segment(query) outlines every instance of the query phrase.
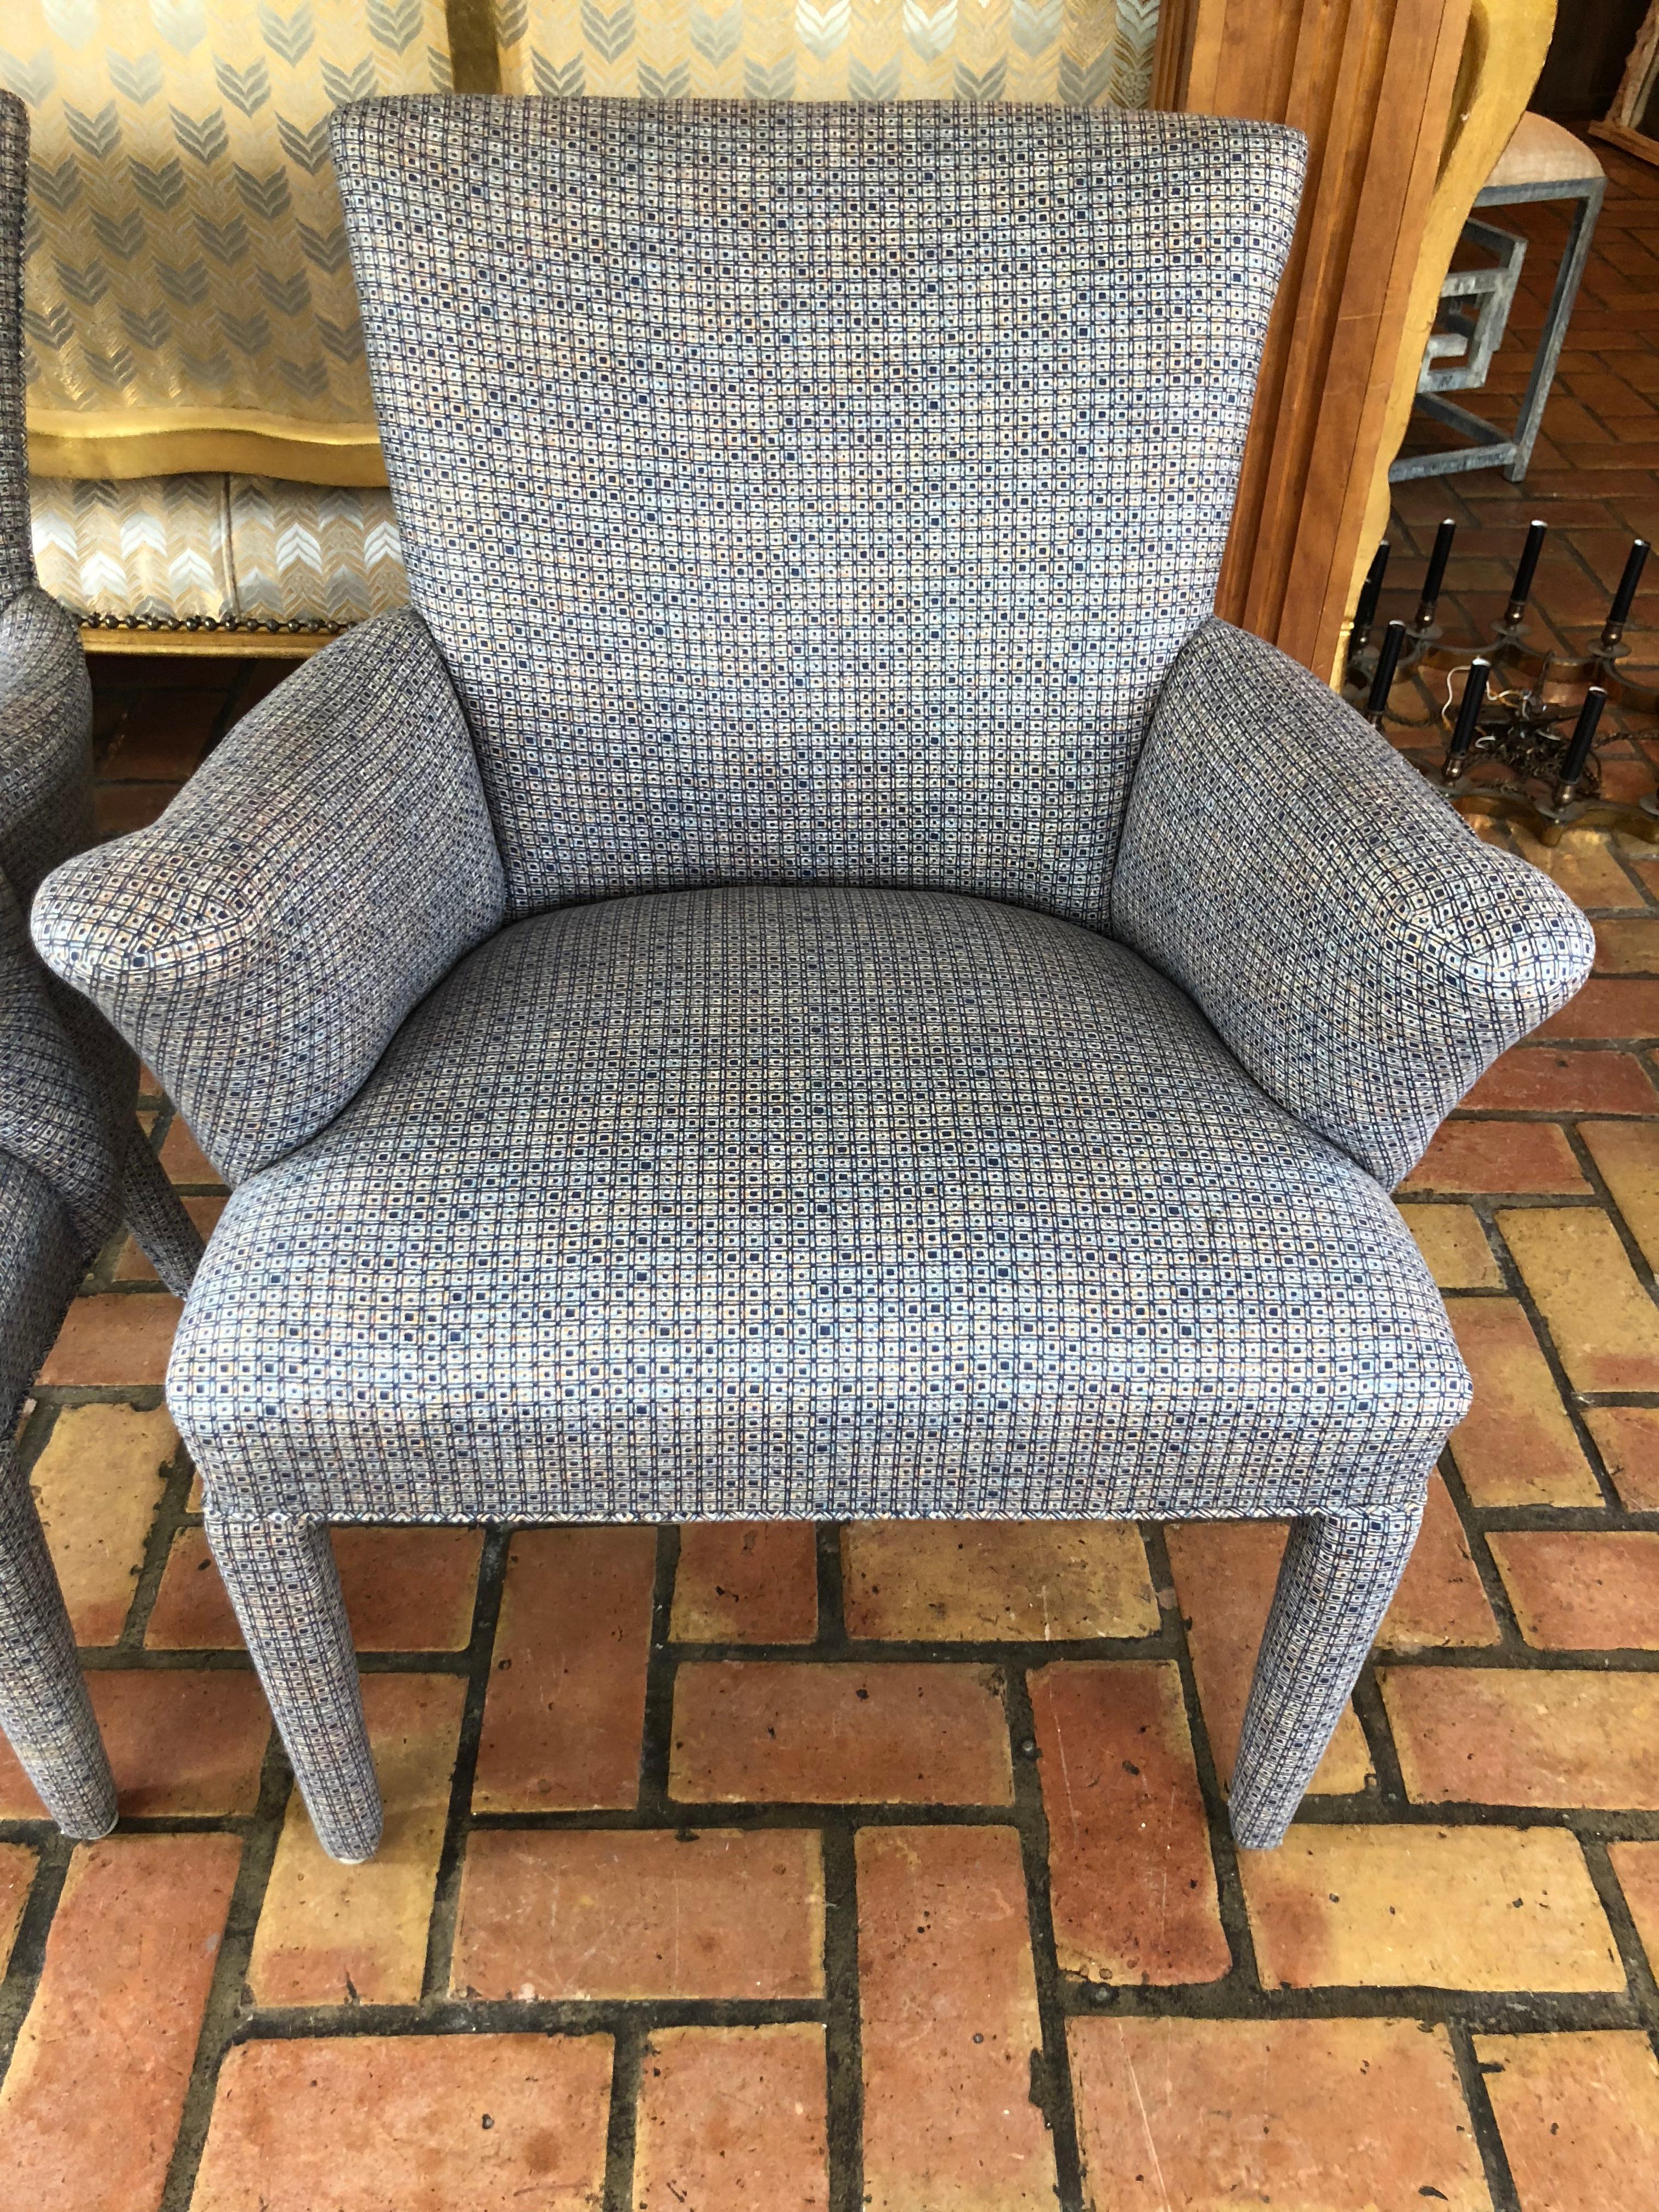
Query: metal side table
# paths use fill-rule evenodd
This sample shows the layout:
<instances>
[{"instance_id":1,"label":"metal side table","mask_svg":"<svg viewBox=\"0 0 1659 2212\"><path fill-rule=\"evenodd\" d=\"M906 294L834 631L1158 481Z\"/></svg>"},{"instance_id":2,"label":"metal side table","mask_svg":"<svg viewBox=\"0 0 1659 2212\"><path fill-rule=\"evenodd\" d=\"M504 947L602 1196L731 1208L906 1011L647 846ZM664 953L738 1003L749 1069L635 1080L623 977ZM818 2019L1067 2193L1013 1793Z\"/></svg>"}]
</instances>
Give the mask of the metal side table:
<instances>
[{"instance_id":1,"label":"metal side table","mask_svg":"<svg viewBox=\"0 0 1659 2212\"><path fill-rule=\"evenodd\" d=\"M1501 466L1510 481L1521 482L1528 465L1606 190L1606 175L1594 152L1566 129L1540 114L1526 113L1474 204L1476 210L1544 201L1570 200L1577 204L1517 422L1510 434L1443 397L1449 392L1479 388L1504 336L1526 249L1526 240L1472 215L1462 233L1464 240L1496 258L1486 266L1449 273L1441 298L1450 305L1450 329L1437 329L1430 336L1418 384L1417 408L1468 441L1449 449L1397 459L1388 471L1392 482Z\"/></svg>"}]
</instances>

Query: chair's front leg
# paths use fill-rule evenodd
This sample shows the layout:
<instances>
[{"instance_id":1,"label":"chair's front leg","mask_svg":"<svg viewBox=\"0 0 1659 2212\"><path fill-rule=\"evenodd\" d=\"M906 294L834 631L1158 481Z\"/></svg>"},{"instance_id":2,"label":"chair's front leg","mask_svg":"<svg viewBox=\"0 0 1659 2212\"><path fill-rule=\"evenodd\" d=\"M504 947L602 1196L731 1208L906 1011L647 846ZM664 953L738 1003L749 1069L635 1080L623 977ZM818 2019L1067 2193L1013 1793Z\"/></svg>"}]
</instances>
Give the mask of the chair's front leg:
<instances>
[{"instance_id":1,"label":"chair's front leg","mask_svg":"<svg viewBox=\"0 0 1659 2212\"><path fill-rule=\"evenodd\" d=\"M356 1657L327 1528L316 1522L276 1520L244 1522L208 1514L207 1535L319 1841L330 1856L349 1864L372 1856L382 1832L381 1802L368 1740Z\"/></svg>"},{"instance_id":2,"label":"chair's front leg","mask_svg":"<svg viewBox=\"0 0 1659 2212\"><path fill-rule=\"evenodd\" d=\"M73 1838L90 1841L108 1833L117 1820L116 1789L76 1653L73 1634L34 1505L9 1443L0 1443L0 1728L61 1832Z\"/></svg>"},{"instance_id":3,"label":"chair's front leg","mask_svg":"<svg viewBox=\"0 0 1659 2212\"><path fill-rule=\"evenodd\" d=\"M1412 1552L1421 1518L1422 1505L1395 1515L1308 1516L1293 1523L1258 1656L1231 1792L1230 1819L1235 1838L1243 1848L1272 1848L1280 1844L1339 1721Z\"/></svg>"}]
</instances>

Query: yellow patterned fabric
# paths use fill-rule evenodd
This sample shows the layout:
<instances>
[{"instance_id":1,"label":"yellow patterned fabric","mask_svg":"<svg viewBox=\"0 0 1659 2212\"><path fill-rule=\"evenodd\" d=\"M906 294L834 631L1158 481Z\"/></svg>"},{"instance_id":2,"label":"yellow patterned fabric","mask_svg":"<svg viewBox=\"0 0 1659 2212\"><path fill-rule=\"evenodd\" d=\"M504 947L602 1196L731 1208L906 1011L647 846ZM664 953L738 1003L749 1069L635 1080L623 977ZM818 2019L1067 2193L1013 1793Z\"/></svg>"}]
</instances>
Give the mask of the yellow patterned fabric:
<instances>
[{"instance_id":1,"label":"yellow patterned fabric","mask_svg":"<svg viewBox=\"0 0 1659 2212\"><path fill-rule=\"evenodd\" d=\"M25 338L37 559L46 586L84 615L350 622L404 602L403 573L386 494L371 488L381 475L356 305L326 138L331 109L366 95L449 88L453 72L446 0L5 0L0 6L0 80L29 105L34 147L25 265ZM457 19L494 32L506 92L871 100L949 97L1141 106L1148 96L1158 0L742 0L708 8L679 0L453 0ZM276 468L306 483L227 471Z\"/></svg>"},{"instance_id":2,"label":"yellow patterned fabric","mask_svg":"<svg viewBox=\"0 0 1659 2212\"><path fill-rule=\"evenodd\" d=\"M374 94L448 88L449 52L444 0L360 0L360 5L261 4L261 0L9 0L0 14L0 77L31 109L33 160L25 273L27 368L31 429L63 432L115 410L137 419L180 410L242 414L294 424L373 423L356 303L327 146L327 117L337 104Z\"/></svg>"},{"instance_id":3,"label":"yellow patterned fabric","mask_svg":"<svg viewBox=\"0 0 1659 2212\"><path fill-rule=\"evenodd\" d=\"M687 0L494 0L504 91L664 97L735 96L776 100L886 100L938 97L1142 106L1148 98L1158 0L738 0L706 6Z\"/></svg>"},{"instance_id":4,"label":"yellow patterned fabric","mask_svg":"<svg viewBox=\"0 0 1659 2212\"><path fill-rule=\"evenodd\" d=\"M206 617L218 623L356 622L406 603L407 591L389 494L383 489L331 488L241 476L186 475L118 482L36 479L31 486L34 549L42 586L82 617Z\"/></svg>"}]
</instances>

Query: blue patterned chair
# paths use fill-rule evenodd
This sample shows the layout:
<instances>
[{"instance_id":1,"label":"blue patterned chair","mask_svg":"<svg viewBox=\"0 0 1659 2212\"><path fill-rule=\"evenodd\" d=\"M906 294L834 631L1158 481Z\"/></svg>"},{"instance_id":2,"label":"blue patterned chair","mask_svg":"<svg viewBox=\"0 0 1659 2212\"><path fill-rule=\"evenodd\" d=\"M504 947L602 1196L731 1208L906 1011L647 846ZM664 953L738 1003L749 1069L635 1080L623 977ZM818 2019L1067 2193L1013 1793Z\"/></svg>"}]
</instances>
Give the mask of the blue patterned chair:
<instances>
[{"instance_id":1,"label":"blue patterned chair","mask_svg":"<svg viewBox=\"0 0 1659 2212\"><path fill-rule=\"evenodd\" d=\"M82 1680L65 1611L13 1440L21 1404L84 1271L125 1214L170 1286L185 1291L201 1253L200 1237L170 1188L134 1117L137 1060L84 999L52 981L35 957L24 917L41 878L92 837L91 690L76 623L36 586L29 539L20 343L20 253L27 152L27 118L20 100L0 92L0 1724L55 1820L72 1837L100 1836L116 1819L114 1786Z\"/></svg>"},{"instance_id":2,"label":"blue patterned chair","mask_svg":"<svg viewBox=\"0 0 1659 2212\"><path fill-rule=\"evenodd\" d=\"M1327 1741L1413 1541L1430 1469L1468 1395L1437 1293L1387 1194L1480 1070L1577 988L1591 957L1588 927L1540 874L1489 848L1324 685L1211 614L1261 342L1298 204L1300 140L1250 122L966 106L799 106L443 99L364 104L336 118L335 150L413 605L330 647L243 721L155 826L58 870L34 910L46 957L149 1054L234 1192L179 1328L168 1400L204 1475L208 1532L323 1843L344 1860L374 1850L380 1817L329 1523L940 1516L1288 1516L1295 1522L1251 1697L1231 1807L1243 1843L1277 1842Z\"/></svg>"}]
</instances>

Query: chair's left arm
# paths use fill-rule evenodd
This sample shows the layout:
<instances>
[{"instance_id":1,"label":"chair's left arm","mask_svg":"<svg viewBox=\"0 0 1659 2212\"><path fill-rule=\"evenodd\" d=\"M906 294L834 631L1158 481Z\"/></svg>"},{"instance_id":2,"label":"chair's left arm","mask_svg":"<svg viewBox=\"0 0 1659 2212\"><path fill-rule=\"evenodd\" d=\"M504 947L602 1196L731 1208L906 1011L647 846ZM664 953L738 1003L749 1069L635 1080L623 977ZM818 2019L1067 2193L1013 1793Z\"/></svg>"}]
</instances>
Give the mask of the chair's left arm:
<instances>
[{"instance_id":1,"label":"chair's left arm","mask_svg":"<svg viewBox=\"0 0 1659 2212\"><path fill-rule=\"evenodd\" d=\"M1358 714L1275 647L1212 619L1177 656L1155 707L1133 784L1113 885L1113 933L1186 989L1243 1065L1268 1093L1392 1188L1419 1158L1437 1126L1496 1057L1562 1006L1584 982L1595 949L1589 922L1547 878L1522 860L1485 846L1449 803Z\"/></svg>"},{"instance_id":2,"label":"chair's left arm","mask_svg":"<svg viewBox=\"0 0 1659 2212\"><path fill-rule=\"evenodd\" d=\"M438 650L419 615L406 610L363 623L287 678L233 730L155 824L66 862L45 881L33 904L34 939L49 967L89 998L155 1070L216 1168L233 1183L293 1150L322 1128L356 1095L411 1007L505 916L501 866L465 718Z\"/></svg>"}]
</instances>

